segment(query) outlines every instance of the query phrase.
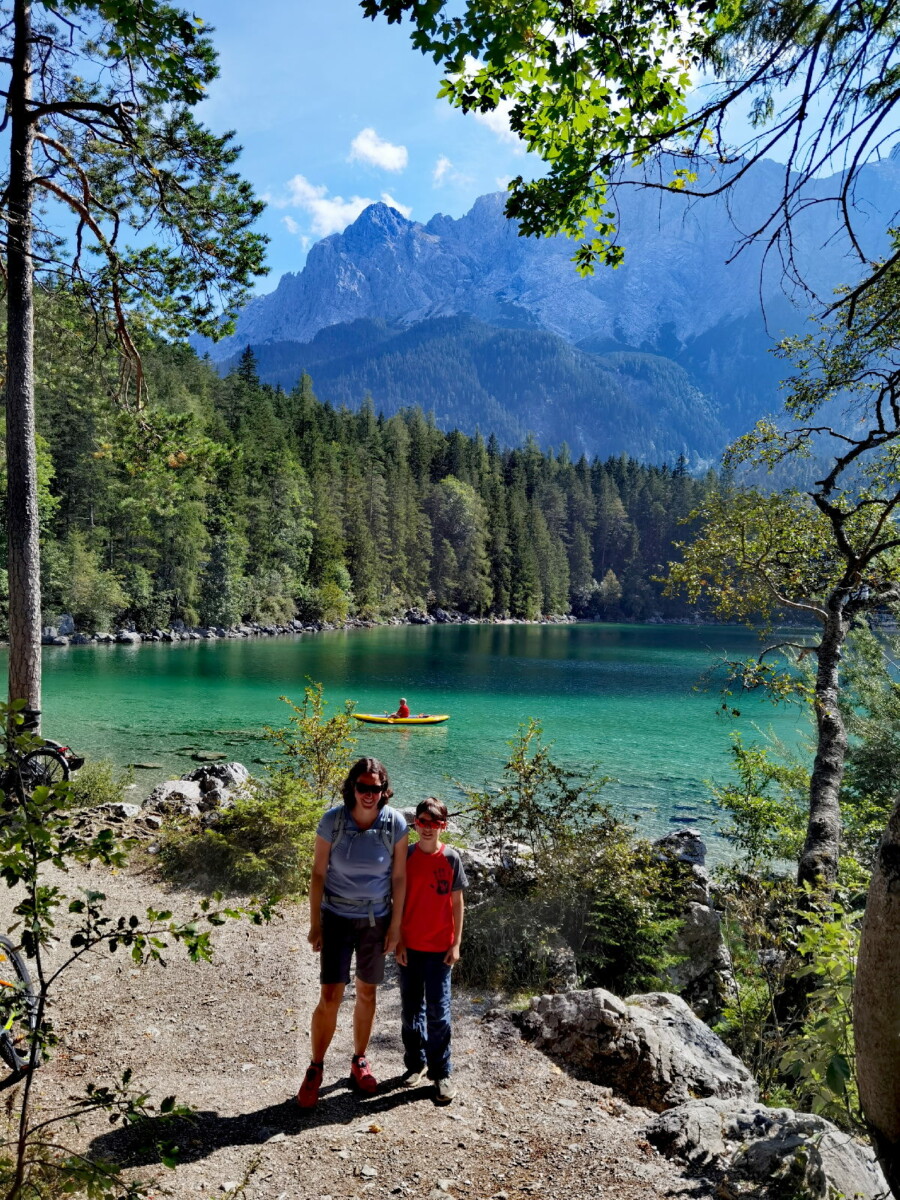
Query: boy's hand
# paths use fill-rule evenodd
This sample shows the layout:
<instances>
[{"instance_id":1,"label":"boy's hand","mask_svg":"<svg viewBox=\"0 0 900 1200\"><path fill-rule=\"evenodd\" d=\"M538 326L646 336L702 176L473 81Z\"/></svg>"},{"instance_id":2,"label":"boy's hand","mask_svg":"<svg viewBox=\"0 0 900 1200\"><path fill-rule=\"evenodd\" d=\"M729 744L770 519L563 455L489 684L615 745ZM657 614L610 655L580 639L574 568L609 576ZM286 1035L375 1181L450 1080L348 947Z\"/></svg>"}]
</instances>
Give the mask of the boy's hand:
<instances>
[{"instance_id":1,"label":"boy's hand","mask_svg":"<svg viewBox=\"0 0 900 1200\"><path fill-rule=\"evenodd\" d=\"M396 950L400 942L400 930L392 925L387 930L384 946L384 950L385 954L390 954Z\"/></svg>"},{"instance_id":2,"label":"boy's hand","mask_svg":"<svg viewBox=\"0 0 900 1200\"><path fill-rule=\"evenodd\" d=\"M460 947L454 943L444 956L444 963L450 967L452 967L457 964L460 959Z\"/></svg>"},{"instance_id":3,"label":"boy's hand","mask_svg":"<svg viewBox=\"0 0 900 1200\"><path fill-rule=\"evenodd\" d=\"M307 938L313 951L317 953L321 952L322 946L322 933L321 926L311 925Z\"/></svg>"},{"instance_id":4,"label":"boy's hand","mask_svg":"<svg viewBox=\"0 0 900 1200\"><path fill-rule=\"evenodd\" d=\"M407 951L405 946L402 942L398 942L394 952L396 961L399 965L406 966L407 964Z\"/></svg>"}]
</instances>

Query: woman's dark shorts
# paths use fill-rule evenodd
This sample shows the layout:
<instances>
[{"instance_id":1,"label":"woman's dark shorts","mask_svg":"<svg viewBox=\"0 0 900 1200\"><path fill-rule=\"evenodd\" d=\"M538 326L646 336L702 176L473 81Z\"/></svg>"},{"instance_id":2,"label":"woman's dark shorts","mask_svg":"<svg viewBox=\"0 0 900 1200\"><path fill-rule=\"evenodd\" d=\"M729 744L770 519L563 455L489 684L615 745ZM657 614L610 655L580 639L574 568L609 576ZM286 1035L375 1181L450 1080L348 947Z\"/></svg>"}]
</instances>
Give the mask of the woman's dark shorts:
<instances>
[{"instance_id":1,"label":"woman's dark shorts","mask_svg":"<svg viewBox=\"0 0 900 1200\"><path fill-rule=\"evenodd\" d=\"M322 946L320 958L320 983L325 984L349 983L351 958L355 951L356 959L356 977L366 983L376 985L383 982L385 961L384 944L391 916L375 917L375 925L370 924L369 918L343 917L323 907L322 912Z\"/></svg>"}]
</instances>

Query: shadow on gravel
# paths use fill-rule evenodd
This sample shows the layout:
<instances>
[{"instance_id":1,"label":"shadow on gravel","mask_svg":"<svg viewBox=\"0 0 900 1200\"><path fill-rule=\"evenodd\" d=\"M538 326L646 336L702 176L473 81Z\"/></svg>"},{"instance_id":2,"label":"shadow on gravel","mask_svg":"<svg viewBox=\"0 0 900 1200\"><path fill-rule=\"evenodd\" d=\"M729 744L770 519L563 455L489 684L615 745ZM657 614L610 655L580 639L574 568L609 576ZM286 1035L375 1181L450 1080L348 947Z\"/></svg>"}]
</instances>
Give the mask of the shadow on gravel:
<instances>
[{"instance_id":1,"label":"shadow on gravel","mask_svg":"<svg viewBox=\"0 0 900 1200\"><path fill-rule=\"evenodd\" d=\"M111 1160L124 1166L143 1166L160 1163L164 1152L176 1147L178 1164L196 1162L227 1146L261 1146L277 1135L289 1138L310 1128L349 1124L360 1119L376 1120L379 1114L412 1103L430 1101L433 1094L431 1085L413 1089L400 1088L401 1075L382 1082L374 1096L365 1099L351 1091L345 1080L322 1088L317 1108L309 1112L299 1109L293 1097L253 1112L224 1117L215 1111L198 1111L187 1118L155 1118L130 1127L116 1129L95 1138L89 1145L89 1157Z\"/></svg>"}]
</instances>

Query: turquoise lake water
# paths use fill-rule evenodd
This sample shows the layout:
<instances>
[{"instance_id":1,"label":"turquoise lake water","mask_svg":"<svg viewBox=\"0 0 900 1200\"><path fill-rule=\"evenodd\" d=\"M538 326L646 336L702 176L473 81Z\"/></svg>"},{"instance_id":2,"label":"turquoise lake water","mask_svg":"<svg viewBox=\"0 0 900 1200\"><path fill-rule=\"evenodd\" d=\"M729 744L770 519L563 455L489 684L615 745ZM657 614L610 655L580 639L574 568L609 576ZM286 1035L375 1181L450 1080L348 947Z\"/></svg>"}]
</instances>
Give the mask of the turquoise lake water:
<instances>
[{"instance_id":1,"label":"turquoise lake water","mask_svg":"<svg viewBox=\"0 0 900 1200\"><path fill-rule=\"evenodd\" d=\"M261 737L262 726L284 724L288 713L279 695L301 700L305 677L322 681L331 704L352 698L361 712L393 711L402 693L414 711L449 712L450 722L431 728L358 726L358 752L382 758L390 772L399 804L413 803L428 793L442 795L453 808L462 802L451 778L475 784L498 779L508 740L529 716L540 719L560 761L578 766L593 761L616 780L604 795L618 810L636 815L640 831L656 835L688 821L714 833L714 814L707 803L706 778L727 779L729 732L736 725L754 738L754 723L793 745L809 736L800 710L777 708L753 697L742 698L739 723L717 717L718 692L696 690L702 675L724 652L733 657L759 652L755 635L737 627L598 625L393 627L277 638L103 647L44 648L44 732L91 756L156 765L134 775L142 789L191 769L193 750L222 752L249 765L272 754Z\"/></svg>"}]
</instances>

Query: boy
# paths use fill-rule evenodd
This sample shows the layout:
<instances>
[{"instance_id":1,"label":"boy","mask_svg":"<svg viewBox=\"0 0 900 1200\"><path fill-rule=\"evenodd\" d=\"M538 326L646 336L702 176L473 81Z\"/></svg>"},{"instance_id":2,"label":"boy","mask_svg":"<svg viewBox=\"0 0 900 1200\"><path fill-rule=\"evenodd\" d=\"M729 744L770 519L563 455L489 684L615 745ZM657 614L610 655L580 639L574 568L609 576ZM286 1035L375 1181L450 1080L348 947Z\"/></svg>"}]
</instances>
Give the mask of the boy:
<instances>
[{"instance_id":1,"label":"boy","mask_svg":"<svg viewBox=\"0 0 900 1200\"><path fill-rule=\"evenodd\" d=\"M463 890L468 884L458 852L440 841L439 834L447 828L447 805L430 796L417 805L415 825L419 840L409 848L407 860L407 885L400 939L395 955L400 968L402 1008L402 1036L405 1054L404 1086L417 1087L428 1076L435 1082L437 1103L447 1104L457 1095L451 1067L451 968L459 961L464 909Z\"/></svg>"}]
</instances>

